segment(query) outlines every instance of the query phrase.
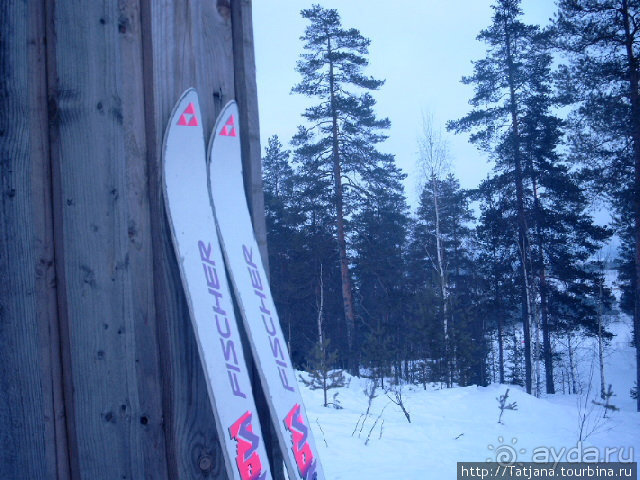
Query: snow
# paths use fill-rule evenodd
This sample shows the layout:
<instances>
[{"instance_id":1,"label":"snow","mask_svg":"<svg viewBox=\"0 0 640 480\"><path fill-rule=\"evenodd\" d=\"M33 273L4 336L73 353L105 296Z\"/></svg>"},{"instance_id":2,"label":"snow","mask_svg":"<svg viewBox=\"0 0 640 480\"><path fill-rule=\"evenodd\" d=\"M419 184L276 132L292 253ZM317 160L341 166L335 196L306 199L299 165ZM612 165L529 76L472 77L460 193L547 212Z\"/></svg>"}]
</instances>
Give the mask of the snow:
<instances>
[{"instance_id":1,"label":"snow","mask_svg":"<svg viewBox=\"0 0 640 480\"><path fill-rule=\"evenodd\" d=\"M598 449L600 459L605 459L605 448L614 449L609 459L636 460L640 454L640 413L635 412L635 402L628 397L635 373L634 349L630 346L631 332L630 319L622 315L610 327L615 336L606 351L606 373L616 395L611 402L622 409L608 419L602 419L603 408L590 403L599 391L599 376L596 368L589 397L559 394L538 398L527 394L518 386L494 384L484 388L476 386L440 389L438 385L431 385L425 390L420 386L404 385L403 395L412 423L408 423L400 408L391 402L380 389L361 432L353 430L367 408L367 397L363 392L369 380L362 378L351 378L349 386L329 391L330 398L337 391L343 410L322 407L323 399L321 390L312 391L302 386L302 393L327 479L336 480L357 478L418 480L429 478L456 479L456 462L495 460L497 454L517 455L517 461L531 461L545 455L551 461L559 454L563 460L571 460L580 454L585 461L593 457L594 447ZM504 411L503 424L497 423L499 413L497 399L508 387L509 394L508 402L517 401L518 411ZM585 431L589 434L581 443L578 436L580 412L588 412ZM591 362L582 360L578 367L582 383L588 383ZM592 338L582 341L583 357L592 356L595 351ZM380 414L376 428L370 429Z\"/></svg>"}]
</instances>

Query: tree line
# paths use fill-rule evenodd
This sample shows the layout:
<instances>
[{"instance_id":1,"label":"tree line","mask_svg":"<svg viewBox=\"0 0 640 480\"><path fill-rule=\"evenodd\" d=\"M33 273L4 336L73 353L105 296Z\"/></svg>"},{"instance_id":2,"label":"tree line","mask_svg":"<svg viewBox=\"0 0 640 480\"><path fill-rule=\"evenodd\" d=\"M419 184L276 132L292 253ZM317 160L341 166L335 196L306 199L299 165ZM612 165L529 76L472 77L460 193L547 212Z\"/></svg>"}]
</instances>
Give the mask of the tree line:
<instances>
[{"instance_id":1,"label":"tree line","mask_svg":"<svg viewBox=\"0 0 640 480\"><path fill-rule=\"evenodd\" d=\"M461 81L474 87L467 116L447 122L448 131L469 134L470 141L489 154L494 168L476 189L463 189L451 171L445 138L428 116L419 139L420 193L418 207L411 213L402 187L405 174L396 166L394 156L379 151L391 122L376 115L374 94L384 83L366 74L369 40L356 29L343 27L337 11L316 5L300 13L308 21L303 37L303 51L295 68L302 78L292 91L314 100L302 114L302 123L286 147L276 135L270 138L262 161L272 289L294 364L310 370L340 368L381 379L398 378L420 384L437 381L449 386L501 382L523 385L530 394L575 388L575 359L562 357L577 333L609 338L603 319L613 306L613 296L604 277L612 263L618 268L622 297L619 307L633 317L636 356L640 348L640 69L638 64L640 0L560 0L552 24L544 28L524 23L520 0L495 0L491 24L476 37L486 45L486 56L473 63L473 71ZM605 205L613 211L610 226L597 225L592 218L593 205ZM602 249L614 234L621 240L616 258L603 258Z\"/></svg>"}]
</instances>

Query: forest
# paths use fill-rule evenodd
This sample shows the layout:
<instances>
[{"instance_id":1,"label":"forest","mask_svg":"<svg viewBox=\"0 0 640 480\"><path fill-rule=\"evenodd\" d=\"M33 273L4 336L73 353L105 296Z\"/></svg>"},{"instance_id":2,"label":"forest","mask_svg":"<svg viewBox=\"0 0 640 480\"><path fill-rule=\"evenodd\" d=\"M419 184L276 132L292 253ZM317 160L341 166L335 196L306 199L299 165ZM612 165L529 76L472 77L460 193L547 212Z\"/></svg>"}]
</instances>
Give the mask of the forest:
<instances>
[{"instance_id":1,"label":"forest","mask_svg":"<svg viewBox=\"0 0 640 480\"><path fill-rule=\"evenodd\" d=\"M460 81L474 87L467 115L446 122L448 134L468 133L471 142L490 157L493 169L476 189L462 189L452 169L444 131L426 114L419 138L417 164L421 172L419 205L410 210L403 187L404 174L396 165L394 155L381 152L391 122L377 113L375 95L385 81L367 75L370 40L353 26L343 26L338 11L316 5L300 12L306 23L296 69L300 79L291 92L311 99L293 139L270 136L263 155L263 180L272 289L295 367L309 371L322 383L340 382L340 370L384 381L407 382L420 385L438 381L444 386L499 383L518 384L534 395L576 391L574 347L577 337L594 336L600 345L600 361L611 335L606 326L614 312L632 317L637 361L640 344L640 2L633 0L559 0L551 26L526 25L519 0L495 0L491 24L477 34L487 52ZM612 222L603 226L594 221L594 210L608 209ZM612 292L612 274L621 295L617 303ZM637 398L638 369L635 390L616 394ZM603 380L600 395L608 395Z\"/></svg>"}]
</instances>

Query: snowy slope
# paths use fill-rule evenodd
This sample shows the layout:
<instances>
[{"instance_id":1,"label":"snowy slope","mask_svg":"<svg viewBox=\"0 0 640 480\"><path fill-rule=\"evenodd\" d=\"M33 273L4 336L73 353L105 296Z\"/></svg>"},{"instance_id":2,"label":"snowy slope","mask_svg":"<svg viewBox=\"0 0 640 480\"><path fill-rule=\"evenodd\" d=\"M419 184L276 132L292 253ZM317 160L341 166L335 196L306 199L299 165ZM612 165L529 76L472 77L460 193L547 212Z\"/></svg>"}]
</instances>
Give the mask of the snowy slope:
<instances>
[{"instance_id":1,"label":"snowy slope","mask_svg":"<svg viewBox=\"0 0 640 480\"><path fill-rule=\"evenodd\" d=\"M628 395L634 374L634 351L630 345L630 326L628 317L611 327L616 335L607 351L607 377L617 395L612 402L623 410L613 414L610 420L601 421L602 407L594 407L590 401L599 390L598 375L594 375L592 393L588 399L577 395L558 395L536 399L517 387L510 386L509 401L517 401L518 411L505 411L502 424L497 423L499 412L497 398L508 386L495 384L488 387L470 387L439 390L433 387L425 391L420 387L404 386L405 404L411 415L412 424L408 423L400 409L381 393L373 402L372 413L361 432L351 433L367 407L367 398L363 392L367 380L354 378L349 386L338 390L343 410L322 407L322 391L302 390L309 417L328 478L335 480L357 478L419 480L427 478L455 479L457 461L494 461L497 453L515 455L519 461L531 461L534 450L539 455L569 455L571 460L580 450L587 461L596 446L604 456L604 447L616 448L622 459L640 457L640 414L634 411L634 403ZM579 414L580 410L592 412L587 415L587 432L595 429L584 442L578 444ZM583 361L579 366L582 378L588 378L589 365ZM383 408L383 413L365 446L371 427ZM585 352L594 350L590 339L583 342Z\"/></svg>"}]
</instances>

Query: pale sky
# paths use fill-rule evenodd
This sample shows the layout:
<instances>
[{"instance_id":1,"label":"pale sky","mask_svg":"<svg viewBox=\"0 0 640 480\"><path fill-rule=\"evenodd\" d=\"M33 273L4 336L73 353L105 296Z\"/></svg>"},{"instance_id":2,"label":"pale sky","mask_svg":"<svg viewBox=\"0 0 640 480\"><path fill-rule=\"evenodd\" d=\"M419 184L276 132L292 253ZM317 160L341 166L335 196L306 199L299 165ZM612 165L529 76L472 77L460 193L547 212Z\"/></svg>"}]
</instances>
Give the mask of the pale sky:
<instances>
[{"instance_id":1,"label":"pale sky","mask_svg":"<svg viewBox=\"0 0 640 480\"><path fill-rule=\"evenodd\" d=\"M491 1L479 0L319 0L315 2L292 0L253 0L253 16L261 137L263 150L270 135L277 134L285 146L303 120L300 115L310 100L301 95L289 93L301 77L293 70L302 50L301 36L307 23L300 15L300 10L318 2L324 7L338 9L344 27L357 29L371 41L368 67L365 73L387 81L373 96L377 101L376 112L379 117L388 117L391 122L388 139L380 150L395 154L397 163L409 176L405 183L405 191L410 205L415 206L417 202L416 182L417 138L421 129L423 111L431 114L437 126L444 128L445 121L459 118L471 110L468 101L473 93L473 87L460 84L461 77L473 73L471 60L483 58L486 46L475 39L479 31L491 24ZM468 143L466 135L446 134L450 145L453 170L464 188L474 188L492 168L486 156ZM555 10L554 0L523 0L524 22L546 25Z\"/></svg>"}]
</instances>

